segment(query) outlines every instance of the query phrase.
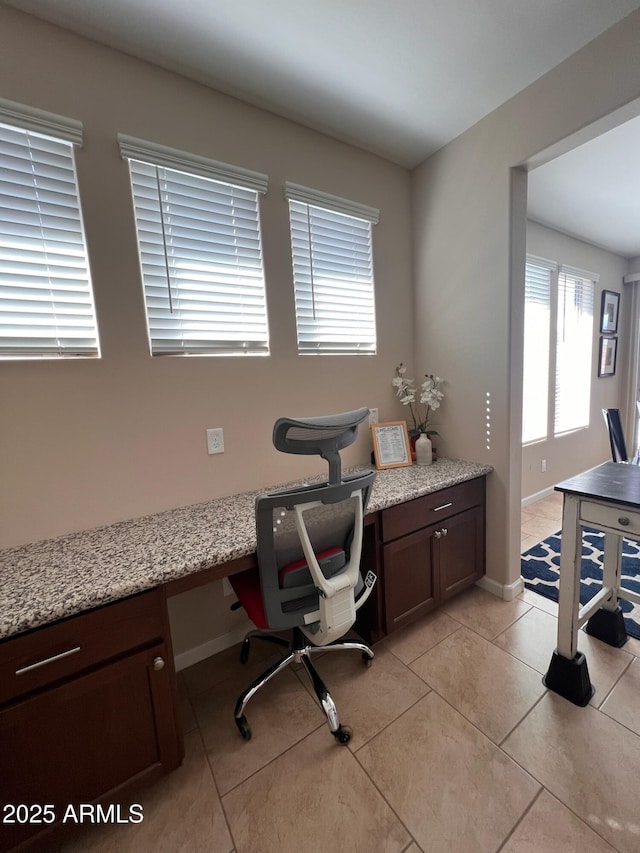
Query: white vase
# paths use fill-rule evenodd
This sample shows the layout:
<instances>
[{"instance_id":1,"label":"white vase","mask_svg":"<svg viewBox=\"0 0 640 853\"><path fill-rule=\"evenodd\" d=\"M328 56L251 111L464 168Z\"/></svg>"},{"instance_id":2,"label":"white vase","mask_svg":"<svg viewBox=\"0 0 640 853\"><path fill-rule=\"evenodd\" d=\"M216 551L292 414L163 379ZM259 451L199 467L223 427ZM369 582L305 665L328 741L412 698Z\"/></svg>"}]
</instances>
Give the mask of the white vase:
<instances>
[{"instance_id":1,"label":"white vase","mask_svg":"<svg viewBox=\"0 0 640 853\"><path fill-rule=\"evenodd\" d=\"M432 464L432 443L428 436L423 433L418 438L415 445L416 457L416 464L423 466Z\"/></svg>"}]
</instances>

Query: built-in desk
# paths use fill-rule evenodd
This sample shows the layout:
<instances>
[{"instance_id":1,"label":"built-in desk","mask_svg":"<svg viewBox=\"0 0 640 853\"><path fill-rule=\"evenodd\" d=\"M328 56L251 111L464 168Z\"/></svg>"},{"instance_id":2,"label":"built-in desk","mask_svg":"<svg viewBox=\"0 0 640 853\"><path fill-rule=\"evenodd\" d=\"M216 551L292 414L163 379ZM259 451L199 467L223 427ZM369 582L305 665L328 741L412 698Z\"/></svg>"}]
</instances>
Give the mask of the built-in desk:
<instances>
[{"instance_id":1,"label":"built-in desk","mask_svg":"<svg viewBox=\"0 0 640 853\"><path fill-rule=\"evenodd\" d=\"M0 766L0 800L4 803L49 804L58 819L68 803L128 802L129 790L178 766L183 754L177 710L177 693L166 597L255 566L254 502L261 489L0 552ZM359 614L358 628L371 642L428 612L484 574L485 478L491 467L443 458L431 466L391 469L378 472L365 521L363 561L378 574L379 583ZM0 825L0 852L25 842L32 851L51 846L47 821Z\"/></svg>"}]
</instances>

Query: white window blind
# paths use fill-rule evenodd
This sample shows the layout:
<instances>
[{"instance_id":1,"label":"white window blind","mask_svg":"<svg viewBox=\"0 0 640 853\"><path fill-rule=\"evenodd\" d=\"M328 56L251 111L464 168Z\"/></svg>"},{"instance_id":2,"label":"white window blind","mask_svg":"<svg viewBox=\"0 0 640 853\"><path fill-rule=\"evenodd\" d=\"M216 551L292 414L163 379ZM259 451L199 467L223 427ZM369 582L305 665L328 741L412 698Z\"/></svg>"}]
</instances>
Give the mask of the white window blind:
<instances>
[{"instance_id":1,"label":"white window blind","mask_svg":"<svg viewBox=\"0 0 640 853\"><path fill-rule=\"evenodd\" d=\"M372 241L372 225L378 221L378 211L372 208L292 184L287 182L284 195L289 201L292 253L298 347L299 353L346 354L374 354L376 350L376 336Z\"/></svg>"},{"instance_id":2,"label":"white window blind","mask_svg":"<svg viewBox=\"0 0 640 853\"><path fill-rule=\"evenodd\" d=\"M259 193L267 190L266 176L126 137L119 136L121 152L129 161L151 350L153 355L203 355L269 354L269 341L259 215Z\"/></svg>"},{"instance_id":3,"label":"white window blind","mask_svg":"<svg viewBox=\"0 0 640 853\"><path fill-rule=\"evenodd\" d=\"M523 444L547 438L549 410L549 365L551 322L551 281L552 273L557 267L554 263L529 257L527 261L525 271L524 353L523 364Z\"/></svg>"},{"instance_id":4,"label":"white window blind","mask_svg":"<svg viewBox=\"0 0 640 853\"><path fill-rule=\"evenodd\" d=\"M22 358L75 356L95 356L99 355L96 322L72 146L83 141L80 123L0 100L0 358Z\"/></svg>"},{"instance_id":5,"label":"white window blind","mask_svg":"<svg viewBox=\"0 0 640 853\"><path fill-rule=\"evenodd\" d=\"M597 275L566 266L561 266L558 279L558 293L554 435L588 426L589 422L592 361L594 294Z\"/></svg>"}]
</instances>

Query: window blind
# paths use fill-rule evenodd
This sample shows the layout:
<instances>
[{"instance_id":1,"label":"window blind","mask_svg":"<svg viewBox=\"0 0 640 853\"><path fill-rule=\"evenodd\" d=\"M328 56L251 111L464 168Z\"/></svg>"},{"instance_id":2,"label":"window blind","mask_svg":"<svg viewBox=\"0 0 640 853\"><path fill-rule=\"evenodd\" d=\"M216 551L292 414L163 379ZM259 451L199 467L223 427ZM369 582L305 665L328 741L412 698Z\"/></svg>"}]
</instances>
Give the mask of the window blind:
<instances>
[{"instance_id":1,"label":"window blind","mask_svg":"<svg viewBox=\"0 0 640 853\"><path fill-rule=\"evenodd\" d=\"M73 154L73 144L82 141L78 124L34 110L20 110L19 106L0 100L0 356L7 358L78 356L95 356L99 354L96 322ZM41 131L48 128L66 138L44 135ZM22 126L3 123L10 120Z\"/></svg>"},{"instance_id":2,"label":"window blind","mask_svg":"<svg viewBox=\"0 0 640 853\"><path fill-rule=\"evenodd\" d=\"M298 348L299 353L341 354L372 354L376 352L375 306L372 249L372 222L377 222L378 212L373 209L287 183L284 194L289 200L291 238Z\"/></svg>"},{"instance_id":3,"label":"window blind","mask_svg":"<svg viewBox=\"0 0 640 853\"><path fill-rule=\"evenodd\" d=\"M551 262L529 257L527 261L525 271L524 353L523 358L523 411L522 438L523 444L547 438L549 407L549 366L551 319L551 274L558 267Z\"/></svg>"},{"instance_id":4,"label":"window blind","mask_svg":"<svg viewBox=\"0 0 640 853\"><path fill-rule=\"evenodd\" d=\"M146 162L128 157L133 151L129 138L120 137L121 151L129 160L151 351L153 355L204 355L269 354L269 342L259 217L258 192L266 190L266 177L202 158L193 158L193 172L183 171L189 164L190 155L157 146L148 147ZM135 148L135 154L145 153L140 143ZM168 167L172 163L181 168Z\"/></svg>"},{"instance_id":5,"label":"window blind","mask_svg":"<svg viewBox=\"0 0 640 853\"><path fill-rule=\"evenodd\" d=\"M598 276L569 267L561 266L558 279L558 293L554 435L589 425L592 354L594 297L595 286Z\"/></svg>"}]
</instances>

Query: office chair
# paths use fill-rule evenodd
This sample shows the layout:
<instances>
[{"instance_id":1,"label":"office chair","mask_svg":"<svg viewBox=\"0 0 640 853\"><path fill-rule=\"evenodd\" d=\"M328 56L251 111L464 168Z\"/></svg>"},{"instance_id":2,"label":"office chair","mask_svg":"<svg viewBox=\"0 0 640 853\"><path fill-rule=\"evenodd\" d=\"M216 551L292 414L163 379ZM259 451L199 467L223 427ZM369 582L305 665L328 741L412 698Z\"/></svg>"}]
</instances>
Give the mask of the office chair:
<instances>
[{"instance_id":1,"label":"office chair","mask_svg":"<svg viewBox=\"0 0 640 853\"><path fill-rule=\"evenodd\" d=\"M619 409L615 408L602 409L602 411L608 430L613 462L625 463L629 461Z\"/></svg>"},{"instance_id":2,"label":"office chair","mask_svg":"<svg viewBox=\"0 0 640 853\"><path fill-rule=\"evenodd\" d=\"M373 470L342 477L339 451L355 441L359 424L367 417L369 409L363 409L325 417L300 419L281 418L274 424L273 443L278 450L287 453L322 456L329 464L329 479L320 483L308 484L259 496L255 504L258 567L229 577L237 598L258 630L249 632L243 641L240 658L244 664L248 658L251 638L259 638L286 648L288 653L253 682L238 698L234 714L236 724L243 739L250 740L251 732L244 711L248 702L268 681L293 662L303 664L332 733L339 743L347 744L351 736L351 729L341 724L334 701L311 661L313 653L345 649L360 650L364 664L370 664L375 654L365 643L339 640L355 622L356 611L368 597L377 577L370 571L363 582L360 572L365 510L376 474ZM292 629L291 640L262 631L278 631Z\"/></svg>"}]
</instances>

